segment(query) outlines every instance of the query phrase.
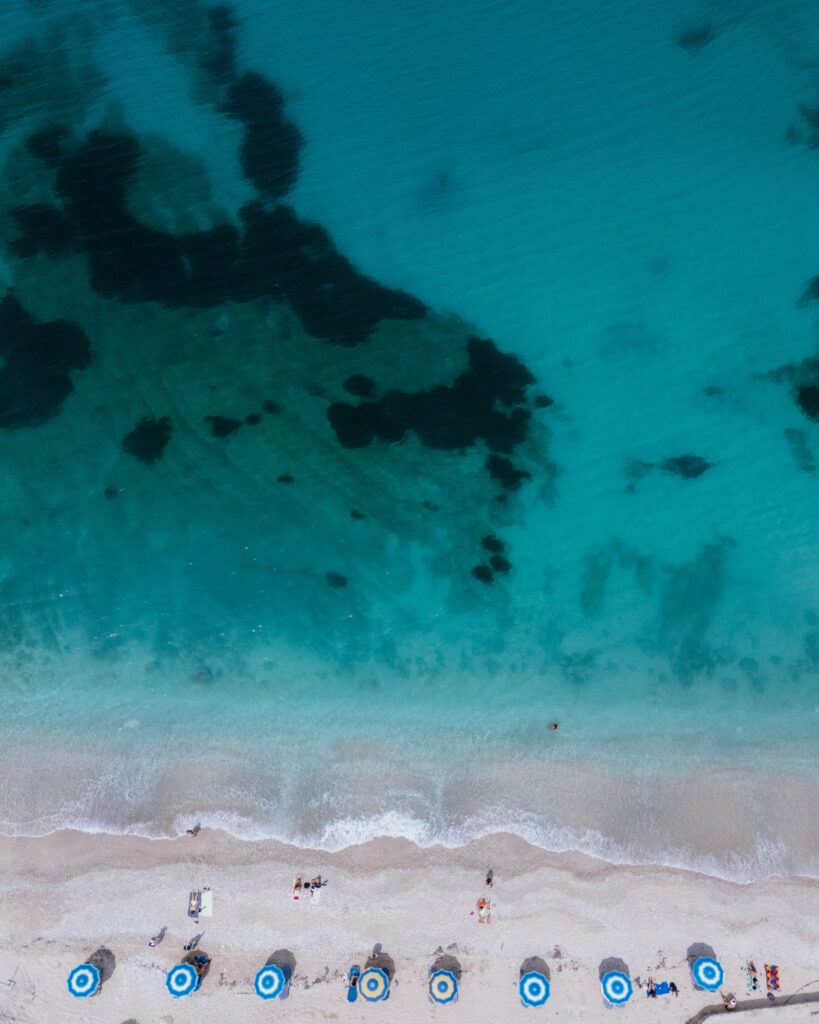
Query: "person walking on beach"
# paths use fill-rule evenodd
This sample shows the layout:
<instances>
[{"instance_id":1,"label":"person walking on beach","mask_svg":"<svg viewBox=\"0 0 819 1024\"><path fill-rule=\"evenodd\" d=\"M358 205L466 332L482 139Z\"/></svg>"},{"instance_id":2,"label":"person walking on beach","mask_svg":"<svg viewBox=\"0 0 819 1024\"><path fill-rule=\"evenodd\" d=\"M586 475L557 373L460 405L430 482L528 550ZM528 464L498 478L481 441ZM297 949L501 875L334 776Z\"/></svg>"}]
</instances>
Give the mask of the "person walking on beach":
<instances>
[{"instance_id":1,"label":"person walking on beach","mask_svg":"<svg viewBox=\"0 0 819 1024\"><path fill-rule=\"evenodd\" d=\"M485 883L487 887L492 888L494 883L494 871L490 868L487 873L486 877L486 881Z\"/></svg>"},{"instance_id":2,"label":"person walking on beach","mask_svg":"<svg viewBox=\"0 0 819 1024\"><path fill-rule=\"evenodd\" d=\"M183 948L184 952L189 952L195 949L197 946L204 933L199 933L192 938Z\"/></svg>"},{"instance_id":3,"label":"person walking on beach","mask_svg":"<svg viewBox=\"0 0 819 1024\"><path fill-rule=\"evenodd\" d=\"M186 830L186 835L193 836L191 837L196 837L201 830L201 824L196 824L194 827Z\"/></svg>"},{"instance_id":4,"label":"person walking on beach","mask_svg":"<svg viewBox=\"0 0 819 1024\"><path fill-rule=\"evenodd\" d=\"M158 934L151 938L148 944L151 947L155 947L161 942L164 937L167 930L167 926L163 926Z\"/></svg>"},{"instance_id":5,"label":"person walking on beach","mask_svg":"<svg viewBox=\"0 0 819 1024\"><path fill-rule=\"evenodd\" d=\"M725 995L721 992L720 994L722 998L726 1011L731 1011L737 1009L737 1001L735 996L731 993Z\"/></svg>"}]
</instances>

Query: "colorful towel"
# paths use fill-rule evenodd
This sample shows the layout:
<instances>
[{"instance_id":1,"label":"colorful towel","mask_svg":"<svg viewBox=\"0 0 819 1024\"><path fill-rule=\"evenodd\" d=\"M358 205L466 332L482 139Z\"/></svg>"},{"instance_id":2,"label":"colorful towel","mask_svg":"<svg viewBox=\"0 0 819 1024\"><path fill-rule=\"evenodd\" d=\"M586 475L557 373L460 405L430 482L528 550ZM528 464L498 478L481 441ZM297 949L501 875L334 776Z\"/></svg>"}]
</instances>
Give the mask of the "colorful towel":
<instances>
[{"instance_id":1,"label":"colorful towel","mask_svg":"<svg viewBox=\"0 0 819 1024\"><path fill-rule=\"evenodd\" d=\"M769 991L777 991L780 987L778 972L778 966L771 964L765 964L765 970L766 986Z\"/></svg>"}]
</instances>

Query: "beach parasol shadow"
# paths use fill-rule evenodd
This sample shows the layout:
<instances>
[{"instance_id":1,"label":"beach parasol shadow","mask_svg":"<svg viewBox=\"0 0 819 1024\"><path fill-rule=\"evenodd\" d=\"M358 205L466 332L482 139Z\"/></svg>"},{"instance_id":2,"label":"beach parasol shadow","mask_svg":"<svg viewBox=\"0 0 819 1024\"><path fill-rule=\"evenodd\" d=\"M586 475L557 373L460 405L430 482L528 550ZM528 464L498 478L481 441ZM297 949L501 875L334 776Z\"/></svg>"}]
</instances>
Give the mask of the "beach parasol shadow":
<instances>
[{"instance_id":1,"label":"beach parasol shadow","mask_svg":"<svg viewBox=\"0 0 819 1024\"><path fill-rule=\"evenodd\" d=\"M619 972L630 978L629 969L625 961L617 957L609 957L601 961L599 967L599 977L602 981L603 976L610 972Z\"/></svg>"},{"instance_id":2,"label":"beach parasol shadow","mask_svg":"<svg viewBox=\"0 0 819 1024\"><path fill-rule=\"evenodd\" d=\"M455 977L457 981L460 981L462 970L461 965L457 958L449 954L445 954L438 957L433 963L430 969L432 973L439 971L448 971Z\"/></svg>"},{"instance_id":3,"label":"beach parasol shadow","mask_svg":"<svg viewBox=\"0 0 819 1024\"><path fill-rule=\"evenodd\" d=\"M522 977L528 973L537 973L543 975L547 981L551 981L549 967L545 960L539 956L530 956L523 961L520 968L520 976Z\"/></svg>"},{"instance_id":4,"label":"beach parasol shadow","mask_svg":"<svg viewBox=\"0 0 819 1024\"><path fill-rule=\"evenodd\" d=\"M96 967L100 975L100 988L113 974L116 967L116 958L112 951L105 947L100 947L87 958L86 962Z\"/></svg>"}]
</instances>

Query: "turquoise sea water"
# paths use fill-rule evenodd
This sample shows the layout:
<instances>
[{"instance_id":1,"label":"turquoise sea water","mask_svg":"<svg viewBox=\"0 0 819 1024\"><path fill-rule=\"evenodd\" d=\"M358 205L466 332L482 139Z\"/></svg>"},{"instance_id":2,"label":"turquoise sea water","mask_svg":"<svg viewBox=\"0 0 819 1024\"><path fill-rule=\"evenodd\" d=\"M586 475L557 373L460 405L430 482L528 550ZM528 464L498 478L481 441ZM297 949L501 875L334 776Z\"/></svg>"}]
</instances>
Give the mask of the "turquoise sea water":
<instances>
[{"instance_id":1,"label":"turquoise sea water","mask_svg":"<svg viewBox=\"0 0 819 1024\"><path fill-rule=\"evenodd\" d=\"M819 723L819 364L813 278L818 272L819 17L812 4L543 4L532 0L236 3L76 1L6 5L0 17L6 47L0 73L0 356L0 522L0 832L38 835L63 827L168 836L198 820L248 837L265 836L332 848L386 834L454 845L493 831L513 831L548 849L580 849L616 861L679 864L744 880L773 872L819 874L817 727Z\"/></svg>"}]
</instances>

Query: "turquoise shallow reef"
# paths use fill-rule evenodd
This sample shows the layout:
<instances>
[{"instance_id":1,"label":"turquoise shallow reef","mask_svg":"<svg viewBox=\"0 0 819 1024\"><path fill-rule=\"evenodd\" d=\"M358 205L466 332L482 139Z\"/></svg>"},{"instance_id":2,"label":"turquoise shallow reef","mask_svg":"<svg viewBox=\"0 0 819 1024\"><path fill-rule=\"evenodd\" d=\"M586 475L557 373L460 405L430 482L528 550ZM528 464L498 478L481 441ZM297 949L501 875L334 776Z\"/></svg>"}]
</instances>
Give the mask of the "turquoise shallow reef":
<instances>
[{"instance_id":1,"label":"turquoise shallow reef","mask_svg":"<svg viewBox=\"0 0 819 1024\"><path fill-rule=\"evenodd\" d=\"M819 16L813 5L605 3L543 5L536 0L382 3L47 0L6 5L0 15L0 480L0 832L36 836L61 827L173 836L195 819L233 831L333 849L383 834L454 846L491 832L512 831L549 850L578 849L617 862L678 864L742 880L774 873L818 875L819 562L818 107Z\"/></svg>"}]
</instances>

